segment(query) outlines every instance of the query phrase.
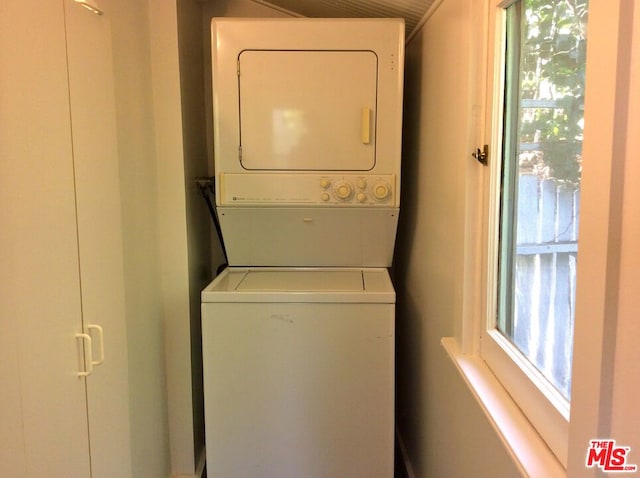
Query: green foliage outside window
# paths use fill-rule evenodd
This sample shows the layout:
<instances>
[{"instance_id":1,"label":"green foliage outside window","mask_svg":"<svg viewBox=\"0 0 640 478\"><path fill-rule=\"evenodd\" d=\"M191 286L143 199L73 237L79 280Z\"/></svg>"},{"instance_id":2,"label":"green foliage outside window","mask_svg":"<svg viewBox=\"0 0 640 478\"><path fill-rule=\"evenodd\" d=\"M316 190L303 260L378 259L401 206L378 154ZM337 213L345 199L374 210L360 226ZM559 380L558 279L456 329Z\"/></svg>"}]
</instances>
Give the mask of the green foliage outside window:
<instances>
[{"instance_id":1,"label":"green foliage outside window","mask_svg":"<svg viewBox=\"0 0 640 478\"><path fill-rule=\"evenodd\" d=\"M562 0L555 2L544 0L528 0L523 3L525 8L523 20L527 24L522 27L520 73L521 77L521 129L519 136L526 147L520 154L520 170L552 178L569 187L577 187L580 181L583 123L584 88L586 47L587 0Z\"/></svg>"}]
</instances>

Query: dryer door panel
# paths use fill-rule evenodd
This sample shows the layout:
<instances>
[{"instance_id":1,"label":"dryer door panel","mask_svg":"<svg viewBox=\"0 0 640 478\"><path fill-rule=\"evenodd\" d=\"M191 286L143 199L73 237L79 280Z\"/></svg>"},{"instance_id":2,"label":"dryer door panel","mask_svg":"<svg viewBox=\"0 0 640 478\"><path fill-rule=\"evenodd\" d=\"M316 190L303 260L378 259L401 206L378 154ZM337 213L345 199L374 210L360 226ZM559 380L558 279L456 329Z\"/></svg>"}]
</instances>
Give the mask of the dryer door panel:
<instances>
[{"instance_id":1,"label":"dryer door panel","mask_svg":"<svg viewBox=\"0 0 640 478\"><path fill-rule=\"evenodd\" d=\"M369 171L375 166L375 143L377 68L377 57L373 51L287 51L245 50L238 57L241 164L247 170L264 170Z\"/></svg>"}]
</instances>

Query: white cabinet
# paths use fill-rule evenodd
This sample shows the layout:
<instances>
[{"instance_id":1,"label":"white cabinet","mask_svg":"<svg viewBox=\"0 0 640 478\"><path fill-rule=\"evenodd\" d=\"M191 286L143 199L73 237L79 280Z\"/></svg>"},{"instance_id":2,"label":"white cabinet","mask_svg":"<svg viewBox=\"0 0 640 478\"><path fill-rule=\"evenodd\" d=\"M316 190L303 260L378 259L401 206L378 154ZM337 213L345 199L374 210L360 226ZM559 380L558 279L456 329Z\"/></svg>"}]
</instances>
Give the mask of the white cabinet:
<instances>
[{"instance_id":1,"label":"white cabinet","mask_svg":"<svg viewBox=\"0 0 640 478\"><path fill-rule=\"evenodd\" d=\"M127 363L118 167L109 17L93 14L73 1L3 0L0 4L0 381L0 476L43 477L82 477L131 476L129 432ZM104 328L104 348L94 345L94 358L104 352L105 360L88 378L77 376L85 369L83 343L75 337L93 323ZM106 9L108 1L99 2Z\"/></svg>"}]
</instances>

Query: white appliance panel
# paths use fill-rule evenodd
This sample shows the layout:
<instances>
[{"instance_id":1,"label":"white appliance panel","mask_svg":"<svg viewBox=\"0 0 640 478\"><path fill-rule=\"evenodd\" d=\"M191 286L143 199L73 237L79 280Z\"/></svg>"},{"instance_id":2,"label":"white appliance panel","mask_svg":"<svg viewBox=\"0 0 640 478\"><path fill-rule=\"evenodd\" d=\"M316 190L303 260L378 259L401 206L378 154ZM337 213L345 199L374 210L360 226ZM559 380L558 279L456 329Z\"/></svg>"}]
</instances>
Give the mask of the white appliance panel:
<instances>
[{"instance_id":1,"label":"white appliance panel","mask_svg":"<svg viewBox=\"0 0 640 478\"><path fill-rule=\"evenodd\" d=\"M272 267L229 267L201 292L202 302L264 303L275 302L300 303L377 303L386 304L395 303L395 292L390 281L388 271L383 268L318 268L298 267L294 268Z\"/></svg>"},{"instance_id":2,"label":"white appliance panel","mask_svg":"<svg viewBox=\"0 0 640 478\"><path fill-rule=\"evenodd\" d=\"M212 23L212 69L216 205L229 261L231 265L318 266L390 266L393 253L400 199L400 173L404 40L404 23L397 19L261 19L213 18Z\"/></svg>"},{"instance_id":3,"label":"white appliance panel","mask_svg":"<svg viewBox=\"0 0 640 478\"><path fill-rule=\"evenodd\" d=\"M218 207L218 216L224 233L225 243L229 264L239 266L356 266L389 267L392 262L398 215L398 210L393 208L281 208Z\"/></svg>"},{"instance_id":4,"label":"white appliance panel","mask_svg":"<svg viewBox=\"0 0 640 478\"><path fill-rule=\"evenodd\" d=\"M388 207L397 206L398 198L395 192L395 175L315 174L275 173L221 173L219 183L221 190L221 205L322 205L372 207Z\"/></svg>"},{"instance_id":5,"label":"white appliance panel","mask_svg":"<svg viewBox=\"0 0 640 478\"><path fill-rule=\"evenodd\" d=\"M238 61L241 158L242 167L249 170L268 170L291 171L309 170L324 171L367 171L373 169L375 161L375 129L377 93L377 57L373 51L280 51L246 50L240 53Z\"/></svg>"},{"instance_id":6,"label":"white appliance panel","mask_svg":"<svg viewBox=\"0 0 640 478\"><path fill-rule=\"evenodd\" d=\"M237 291L242 292L255 292L259 291L272 292L276 291L281 292L362 292L364 287L362 271L356 270L347 271L325 270L255 270L249 272L238 286Z\"/></svg>"},{"instance_id":7,"label":"white appliance panel","mask_svg":"<svg viewBox=\"0 0 640 478\"><path fill-rule=\"evenodd\" d=\"M212 77L214 112L214 157L217 191L215 204L221 205L220 175L232 173L247 174L255 171L324 173L347 172L376 175L393 175L394 196L399 199L404 48L404 23L398 19L260 19L213 18L212 23ZM365 144L366 129L367 116L369 120L369 144Z\"/></svg>"},{"instance_id":8,"label":"white appliance panel","mask_svg":"<svg viewBox=\"0 0 640 478\"><path fill-rule=\"evenodd\" d=\"M317 270L229 268L202 292L202 318L207 459L207 472L213 477L276 476L280 478L317 478L352 476L374 478L391 478L393 474L394 426L394 294L386 269L356 270L321 269ZM291 280L314 281L335 278L331 290L314 289L306 292L278 290ZM242 284L253 276L256 280L250 290L242 290ZM356 278L362 281L359 290L355 283Z\"/></svg>"}]
</instances>

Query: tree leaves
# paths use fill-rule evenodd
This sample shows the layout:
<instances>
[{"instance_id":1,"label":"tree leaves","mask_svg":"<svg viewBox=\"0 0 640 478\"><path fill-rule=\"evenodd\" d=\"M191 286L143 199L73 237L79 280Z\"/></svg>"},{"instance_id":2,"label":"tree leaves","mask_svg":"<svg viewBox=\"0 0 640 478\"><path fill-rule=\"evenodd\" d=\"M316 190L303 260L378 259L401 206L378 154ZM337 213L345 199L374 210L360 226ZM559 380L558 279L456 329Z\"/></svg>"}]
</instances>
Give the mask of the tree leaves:
<instances>
[{"instance_id":1,"label":"tree leaves","mask_svg":"<svg viewBox=\"0 0 640 478\"><path fill-rule=\"evenodd\" d=\"M520 111L520 129L521 141L539 145L535 154L524 154L521 160L535 164L535 169L545 175L571 186L577 187L580 178L583 126L583 114L586 47L586 25L588 13L587 0L523 0L524 13L521 28L521 53L520 76L521 99L548 100L543 106L521 106Z\"/></svg>"}]
</instances>

